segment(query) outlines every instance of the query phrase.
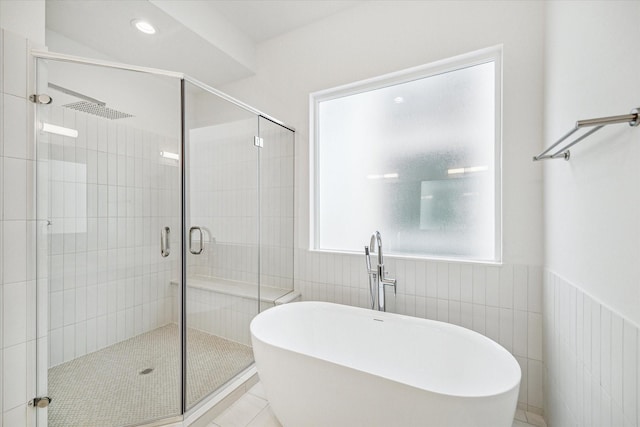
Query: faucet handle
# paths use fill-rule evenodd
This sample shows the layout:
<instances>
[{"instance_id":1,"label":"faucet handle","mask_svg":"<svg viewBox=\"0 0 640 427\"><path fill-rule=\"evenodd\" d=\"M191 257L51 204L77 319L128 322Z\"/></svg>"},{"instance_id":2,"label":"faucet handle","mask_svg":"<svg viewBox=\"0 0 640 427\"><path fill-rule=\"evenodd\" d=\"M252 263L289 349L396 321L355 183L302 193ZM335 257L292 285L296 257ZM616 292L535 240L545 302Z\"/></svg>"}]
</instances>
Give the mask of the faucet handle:
<instances>
[{"instance_id":1,"label":"faucet handle","mask_svg":"<svg viewBox=\"0 0 640 427\"><path fill-rule=\"evenodd\" d=\"M394 295L395 297L397 294L397 288L395 279L390 279L393 281L390 283L383 283L385 287L386 286L391 286L393 287Z\"/></svg>"},{"instance_id":2,"label":"faucet handle","mask_svg":"<svg viewBox=\"0 0 640 427\"><path fill-rule=\"evenodd\" d=\"M385 271L384 274L385 277L381 278L380 282L385 286L392 286L394 291L394 295L397 295L396 279L394 278L386 278L387 274Z\"/></svg>"}]
</instances>

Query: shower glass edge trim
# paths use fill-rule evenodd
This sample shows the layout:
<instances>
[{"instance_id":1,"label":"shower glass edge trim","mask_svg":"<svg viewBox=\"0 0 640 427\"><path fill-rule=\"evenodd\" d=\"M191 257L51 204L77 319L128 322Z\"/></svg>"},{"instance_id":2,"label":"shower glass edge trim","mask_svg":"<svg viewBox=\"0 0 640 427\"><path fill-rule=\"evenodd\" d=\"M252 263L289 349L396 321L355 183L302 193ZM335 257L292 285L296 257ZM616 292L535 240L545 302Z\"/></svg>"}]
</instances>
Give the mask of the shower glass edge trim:
<instances>
[{"instance_id":1,"label":"shower glass edge trim","mask_svg":"<svg viewBox=\"0 0 640 427\"><path fill-rule=\"evenodd\" d=\"M45 51L38 49L31 49L31 55L37 59L49 59L66 62L105 67L163 76L176 78L190 83L204 90L220 97L244 109L269 120L290 130L295 132L295 128L288 126L283 122L231 96L211 86L183 73L165 70L149 67L144 67L110 61L93 59L89 59L77 56Z\"/></svg>"},{"instance_id":2,"label":"shower glass edge trim","mask_svg":"<svg viewBox=\"0 0 640 427\"><path fill-rule=\"evenodd\" d=\"M186 305L187 297L187 254L186 239L183 232L187 229L186 216L186 167L186 132L185 81L183 77L180 82L180 124L181 128L180 133L180 158L181 200L181 226L182 230L181 247L181 267L180 306L180 320L179 325L181 352L180 351L181 387L181 400L180 404L181 412L183 416L187 410L187 336L186 332L187 326L187 309Z\"/></svg>"}]
</instances>

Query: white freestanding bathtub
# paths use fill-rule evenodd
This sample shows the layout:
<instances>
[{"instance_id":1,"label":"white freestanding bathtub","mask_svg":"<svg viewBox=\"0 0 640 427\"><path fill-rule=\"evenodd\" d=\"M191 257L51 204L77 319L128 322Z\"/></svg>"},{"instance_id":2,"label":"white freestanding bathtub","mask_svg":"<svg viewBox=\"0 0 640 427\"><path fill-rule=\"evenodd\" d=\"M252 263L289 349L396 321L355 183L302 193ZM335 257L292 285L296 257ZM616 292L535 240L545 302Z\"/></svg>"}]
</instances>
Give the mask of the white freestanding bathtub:
<instances>
[{"instance_id":1,"label":"white freestanding bathtub","mask_svg":"<svg viewBox=\"0 0 640 427\"><path fill-rule=\"evenodd\" d=\"M301 302L277 306L261 313L252 320L250 329L257 369L273 411L284 427L336 426L364 426L511 427L514 418L521 375L519 365L512 355L495 342L473 331L446 323L324 302Z\"/></svg>"}]
</instances>

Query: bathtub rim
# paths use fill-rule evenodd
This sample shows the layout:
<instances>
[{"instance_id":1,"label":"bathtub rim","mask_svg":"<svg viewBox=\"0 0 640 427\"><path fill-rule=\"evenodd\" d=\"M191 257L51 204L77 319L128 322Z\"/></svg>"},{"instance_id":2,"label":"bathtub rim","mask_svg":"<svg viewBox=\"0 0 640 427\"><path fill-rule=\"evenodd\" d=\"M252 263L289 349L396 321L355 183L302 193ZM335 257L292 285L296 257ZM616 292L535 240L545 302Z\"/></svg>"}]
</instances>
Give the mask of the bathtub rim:
<instances>
[{"instance_id":1,"label":"bathtub rim","mask_svg":"<svg viewBox=\"0 0 640 427\"><path fill-rule=\"evenodd\" d=\"M291 304L300 304L322 306L337 306L358 311L371 311L384 317L398 317L412 321L418 321L428 323L434 322L444 327L459 330L466 334L470 334L479 338L504 356L517 373L517 380L511 386L497 387L490 393L477 393L471 394L444 392L404 382L384 374L361 369L316 355L311 355L291 348L287 348L267 341L256 336L254 332L254 322L257 323L263 314L278 308L274 307L264 311L255 316L250 323L251 340L256 340L263 344L283 351L287 351L306 358L311 358L337 366L358 371L368 375L373 375L395 383L421 391L454 398L472 399L477 398L490 398L508 394L519 388L522 380L522 371L515 357L500 344L483 334L461 326L436 320L421 318L388 312L380 312L360 307L321 301L301 301L279 306L282 307L289 306L289 308L280 308L279 310L291 309ZM255 349L253 342L251 346Z\"/></svg>"}]
</instances>

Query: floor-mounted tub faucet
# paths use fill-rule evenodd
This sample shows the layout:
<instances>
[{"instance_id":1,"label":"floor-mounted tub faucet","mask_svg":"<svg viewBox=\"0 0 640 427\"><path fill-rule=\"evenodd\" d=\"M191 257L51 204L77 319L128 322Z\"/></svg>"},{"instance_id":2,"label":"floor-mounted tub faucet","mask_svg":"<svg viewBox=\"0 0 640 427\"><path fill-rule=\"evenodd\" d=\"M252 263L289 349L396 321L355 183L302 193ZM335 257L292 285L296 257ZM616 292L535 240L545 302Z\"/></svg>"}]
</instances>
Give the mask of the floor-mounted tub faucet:
<instances>
[{"instance_id":1,"label":"floor-mounted tub faucet","mask_svg":"<svg viewBox=\"0 0 640 427\"><path fill-rule=\"evenodd\" d=\"M386 277L387 273L385 270L382 247L381 234L377 230L371 237L369 246L364 246L367 270L369 281L372 309L375 309L376 297L377 292L378 311L386 311L385 296L385 286L393 286L395 296L396 292L396 279ZM377 253L378 262L377 263L377 268L372 269L370 255L372 253Z\"/></svg>"}]
</instances>

